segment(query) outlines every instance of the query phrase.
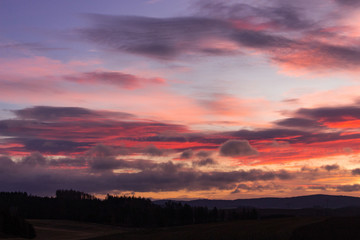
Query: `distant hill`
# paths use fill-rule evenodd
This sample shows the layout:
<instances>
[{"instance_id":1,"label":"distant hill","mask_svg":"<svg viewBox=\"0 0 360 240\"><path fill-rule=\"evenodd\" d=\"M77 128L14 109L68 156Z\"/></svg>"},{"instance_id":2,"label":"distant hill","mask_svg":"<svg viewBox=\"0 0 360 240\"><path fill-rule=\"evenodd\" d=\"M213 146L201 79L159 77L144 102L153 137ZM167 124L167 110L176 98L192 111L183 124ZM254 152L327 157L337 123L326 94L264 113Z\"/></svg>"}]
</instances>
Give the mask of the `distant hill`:
<instances>
[{"instance_id":1,"label":"distant hill","mask_svg":"<svg viewBox=\"0 0 360 240\"><path fill-rule=\"evenodd\" d=\"M226 200L213 200L203 199L187 201L177 201L182 203L186 203L193 207L198 206L202 206L210 208L216 207L220 209L226 209L242 207L266 208L283 209L291 209L316 208L331 208L360 207L360 198L358 197L343 196L331 195L307 195L309 196L304 196L281 198L258 198L248 199ZM167 200L158 200L153 202L162 206Z\"/></svg>"}]
</instances>

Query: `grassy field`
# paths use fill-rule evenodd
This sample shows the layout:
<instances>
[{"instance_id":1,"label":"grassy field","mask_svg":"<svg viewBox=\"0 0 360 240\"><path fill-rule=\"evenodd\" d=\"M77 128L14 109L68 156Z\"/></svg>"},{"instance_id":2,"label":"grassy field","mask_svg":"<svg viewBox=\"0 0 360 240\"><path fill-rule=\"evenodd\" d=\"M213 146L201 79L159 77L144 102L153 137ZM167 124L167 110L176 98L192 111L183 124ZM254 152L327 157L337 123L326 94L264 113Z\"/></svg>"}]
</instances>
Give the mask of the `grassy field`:
<instances>
[{"instance_id":1,"label":"grassy field","mask_svg":"<svg viewBox=\"0 0 360 240\"><path fill-rule=\"evenodd\" d=\"M106 225L60 220L28 220L34 225L37 236L34 240L64 240L68 239L73 240L113 240L117 239L126 240L134 239L139 240L151 239L162 240L228 240L233 240L237 239L244 240L300 240L343 239L360 239L359 237L354 238L352 233L360 234L360 218L337 218L315 217L290 217L285 218L254 220L245 220L221 223L201 224L177 227L149 229L144 229L124 228ZM293 233L297 233L294 239Z\"/></svg>"},{"instance_id":2,"label":"grassy field","mask_svg":"<svg viewBox=\"0 0 360 240\"><path fill-rule=\"evenodd\" d=\"M306 225L323 221L324 218L294 218L269 219L263 220L250 220L222 223L206 224L202 224L178 227L147 230L130 231L91 238L88 240L113 240L117 239L126 240L134 239L143 240L148 239L165 240L193 240L233 240L237 239L246 240L288 240L294 230Z\"/></svg>"},{"instance_id":3,"label":"grassy field","mask_svg":"<svg viewBox=\"0 0 360 240\"><path fill-rule=\"evenodd\" d=\"M116 240L114 239L128 240L132 239L141 240L153 239L160 240L222 240L233 240L237 239L246 240L289 240L294 232L300 232L300 237L295 239L310 239L308 233L313 234L316 229L325 229L324 226L333 226L338 224L333 224L334 220L323 217L291 217L287 218L270 219L256 220L245 220L221 223L200 224L176 227L149 229L142 229L124 228L106 225L60 220L28 220L34 225L37 236L34 240L64 240L68 239L73 240ZM348 222L354 222L350 218ZM323 239L319 237L315 239Z\"/></svg>"},{"instance_id":4,"label":"grassy field","mask_svg":"<svg viewBox=\"0 0 360 240\"><path fill-rule=\"evenodd\" d=\"M112 234L118 234L128 230L124 228L117 227L113 226L89 223L84 223L72 221L62 220L27 220L35 226L36 236L37 234L36 240L71 240L86 239L101 236Z\"/></svg>"}]
</instances>

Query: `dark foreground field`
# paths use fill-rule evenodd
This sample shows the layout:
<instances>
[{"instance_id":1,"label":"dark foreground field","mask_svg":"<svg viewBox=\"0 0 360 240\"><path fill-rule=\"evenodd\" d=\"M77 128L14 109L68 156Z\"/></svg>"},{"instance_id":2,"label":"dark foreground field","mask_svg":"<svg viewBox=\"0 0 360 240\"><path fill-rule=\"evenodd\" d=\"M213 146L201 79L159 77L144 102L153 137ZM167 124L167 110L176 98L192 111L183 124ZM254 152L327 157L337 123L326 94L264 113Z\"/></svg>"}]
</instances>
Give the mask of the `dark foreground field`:
<instances>
[{"instance_id":1,"label":"dark foreground field","mask_svg":"<svg viewBox=\"0 0 360 240\"><path fill-rule=\"evenodd\" d=\"M196 240L264 240L320 240L324 239L329 240L356 240L360 239L360 217L335 218L317 217L290 217L286 218L255 220L244 220L222 223L200 224L176 227L149 229L141 229L114 227L114 226L58 220L29 220L35 227L37 234L36 240L62 240L69 239L73 240L77 239L98 240L128 240L132 239L141 240L149 239L164 240Z\"/></svg>"},{"instance_id":2,"label":"dark foreground field","mask_svg":"<svg viewBox=\"0 0 360 240\"><path fill-rule=\"evenodd\" d=\"M78 222L74 221L62 220L36 220L32 219L28 221L34 226L36 233L36 240L72 240L85 239L112 234L117 234L122 233L130 230L128 229L114 226L99 224ZM8 240L15 240L12 238ZM18 239L23 239L21 238L15 238Z\"/></svg>"},{"instance_id":3,"label":"dark foreground field","mask_svg":"<svg viewBox=\"0 0 360 240\"><path fill-rule=\"evenodd\" d=\"M71 240L80 239L105 240L119 239L124 240L137 239L142 240L147 239L166 240L164 239L179 240L189 240L194 239L199 240L206 239L232 240L236 239L247 240L285 240L294 238L293 233L298 231L301 237L307 232L306 227L322 223L328 219L322 217L293 217L289 218L268 219L258 220L242 220L238 221L221 223L201 224L177 227L149 229L140 229L113 227L108 225L81 223L71 221L47 220L29 220L34 225L37 235L36 239L42 240L49 239L73 239ZM309 239L307 235L306 238L295 238L298 239Z\"/></svg>"}]
</instances>

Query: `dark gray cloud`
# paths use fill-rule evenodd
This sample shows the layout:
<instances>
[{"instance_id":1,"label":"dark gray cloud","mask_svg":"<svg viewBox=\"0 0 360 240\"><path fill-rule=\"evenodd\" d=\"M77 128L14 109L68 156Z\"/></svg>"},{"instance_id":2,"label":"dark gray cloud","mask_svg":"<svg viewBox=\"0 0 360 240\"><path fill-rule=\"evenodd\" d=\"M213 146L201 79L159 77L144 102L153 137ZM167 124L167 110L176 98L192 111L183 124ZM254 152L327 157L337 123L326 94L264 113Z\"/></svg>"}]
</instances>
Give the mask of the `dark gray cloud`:
<instances>
[{"instance_id":1,"label":"dark gray cloud","mask_svg":"<svg viewBox=\"0 0 360 240\"><path fill-rule=\"evenodd\" d=\"M231 38L236 42L237 42L244 46L255 48L265 49L266 48L286 48L291 46L292 41L284 37L276 36L268 34L258 31L243 30L241 31L237 31L237 32L233 34Z\"/></svg>"},{"instance_id":2,"label":"dark gray cloud","mask_svg":"<svg viewBox=\"0 0 360 240\"><path fill-rule=\"evenodd\" d=\"M350 172L352 172L352 175L360 175L360 168L355 168L357 169L354 169Z\"/></svg>"},{"instance_id":3,"label":"dark gray cloud","mask_svg":"<svg viewBox=\"0 0 360 240\"><path fill-rule=\"evenodd\" d=\"M336 187L337 192L338 191L345 192L351 192L360 191L360 185L358 184L354 184L350 185L351 184L347 185L340 185Z\"/></svg>"},{"instance_id":4,"label":"dark gray cloud","mask_svg":"<svg viewBox=\"0 0 360 240\"><path fill-rule=\"evenodd\" d=\"M180 156L181 159L190 159L194 154L192 150L190 149L186 149L188 150L183 151Z\"/></svg>"},{"instance_id":5,"label":"dark gray cloud","mask_svg":"<svg viewBox=\"0 0 360 240\"><path fill-rule=\"evenodd\" d=\"M94 42L117 51L123 51L163 59L171 59L184 54L191 53L218 55L241 53L233 50L222 49L215 46L207 46L203 43L209 39L216 39L220 41L231 41L239 45L239 48L245 47L265 49L274 48L285 48L290 46L294 42L283 36L277 35L268 32L251 29L243 29L236 27L229 19L225 19L210 17L197 17L165 18L152 18L129 16L88 15L95 22L94 26L80 31L83 36Z\"/></svg>"},{"instance_id":6,"label":"dark gray cloud","mask_svg":"<svg viewBox=\"0 0 360 240\"><path fill-rule=\"evenodd\" d=\"M116 159L116 152L114 148L102 144L98 144L86 152L85 159L89 164L92 170L99 171L107 171L105 170L111 171L115 169L123 168L127 165L124 161Z\"/></svg>"},{"instance_id":7,"label":"dark gray cloud","mask_svg":"<svg viewBox=\"0 0 360 240\"><path fill-rule=\"evenodd\" d=\"M284 180L289 180L294 178L294 175L285 170L281 170L276 173L278 174L276 174L279 179Z\"/></svg>"},{"instance_id":8,"label":"dark gray cloud","mask_svg":"<svg viewBox=\"0 0 360 240\"><path fill-rule=\"evenodd\" d=\"M194 17L172 18L163 18L165 19L144 17L126 16L89 15L95 24L93 27L81 30L81 33L88 39L103 46L111 48L113 50L145 55L157 58L166 59L172 58L184 51L191 51L194 49L201 51L198 46L194 46L201 40L215 35L222 36L229 28L227 23L221 20L206 18Z\"/></svg>"},{"instance_id":9,"label":"dark gray cloud","mask_svg":"<svg viewBox=\"0 0 360 240\"><path fill-rule=\"evenodd\" d=\"M207 151L201 150L203 151L198 151L196 154L196 156L202 158L206 158L212 155L212 152L211 151Z\"/></svg>"},{"instance_id":10,"label":"dark gray cloud","mask_svg":"<svg viewBox=\"0 0 360 240\"><path fill-rule=\"evenodd\" d=\"M68 158L52 159L45 159L41 154L36 153L24 158L24 160L16 163L6 157L0 157L1 164L0 187L3 191L27 191L31 193L53 194L56 189L63 188L79 189L90 192L108 192L113 190L126 191L175 191L183 189L189 190L234 189L240 182L269 181L277 179L283 180L285 175L289 176L292 174L282 171L277 171L273 172L260 170L256 170L223 172L219 171L205 172L190 167L186 165L172 162L157 163L153 161L137 159L133 160L128 160L114 159L111 152L102 146L94 148L94 154L89 154L72 159ZM138 170L134 172L128 172L114 173L111 169L134 169ZM5 162L7 167L5 172Z\"/></svg>"},{"instance_id":11,"label":"dark gray cloud","mask_svg":"<svg viewBox=\"0 0 360 240\"><path fill-rule=\"evenodd\" d=\"M301 118L288 118L286 119L280 120L274 123L276 124L276 125L284 127L301 128L309 130L316 128L323 128L324 126L320 123L315 120L311 119Z\"/></svg>"},{"instance_id":12,"label":"dark gray cloud","mask_svg":"<svg viewBox=\"0 0 360 240\"><path fill-rule=\"evenodd\" d=\"M87 150L86 156L92 158L112 157L114 157L116 154L115 149L110 146L108 146L103 144L99 144L93 147L88 151Z\"/></svg>"},{"instance_id":13,"label":"dark gray cloud","mask_svg":"<svg viewBox=\"0 0 360 240\"><path fill-rule=\"evenodd\" d=\"M322 168L330 172L330 171L339 170L340 168L341 167L337 164L334 164L330 165L325 165L320 167Z\"/></svg>"},{"instance_id":14,"label":"dark gray cloud","mask_svg":"<svg viewBox=\"0 0 360 240\"><path fill-rule=\"evenodd\" d=\"M153 145L150 145L144 149L144 153L149 155L152 156L162 156L167 152L163 149L160 149Z\"/></svg>"},{"instance_id":15,"label":"dark gray cloud","mask_svg":"<svg viewBox=\"0 0 360 240\"><path fill-rule=\"evenodd\" d=\"M264 185L255 183L256 184L238 184L236 188L232 193L233 194L246 191L261 191L259 192L266 190L277 190L283 187L280 186L272 183Z\"/></svg>"},{"instance_id":16,"label":"dark gray cloud","mask_svg":"<svg viewBox=\"0 0 360 240\"><path fill-rule=\"evenodd\" d=\"M89 119L105 117L115 116L119 118L123 118L126 119L134 117L134 115L128 113L120 112L114 112L96 111L85 108L75 107L64 107L42 106L33 106L35 107L26 108L18 110L13 110L18 119L25 120L29 120L50 121L59 120L62 118L80 118L85 119L89 118Z\"/></svg>"},{"instance_id":17,"label":"dark gray cloud","mask_svg":"<svg viewBox=\"0 0 360 240\"><path fill-rule=\"evenodd\" d=\"M146 139L151 136L158 135L160 139L165 133L174 132L183 138L182 133L188 131L186 126L137 119L134 115L121 112L96 111L83 108L71 107L58 107L38 106L14 111L18 118L10 119L0 120L0 135L9 137L1 139L3 143L13 144L14 148L0 149L0 153L7 154L11 152L30 152L37 151L48 154L58 154L65 155L69 153L76 153L83 152L105 139L111 139L116 142L129 140L143 142L152 142ZM138 147L126 148L119 143L116 147L119 154L126 154L144 151ZM150 152L156 149L150 148Z\"/></svg>"},{"instance_id":18,"label":"dark gray cloud","mask_svg":"<svg viewBox=\"0 0 360 240\"><path fill-rule=\"evenodd\" d=\"M36 166L42 166L47 164L47 160L41 153L37 152L33 152L28 156L24 157L21 162L21 163L25 165Z\"/></svg>"},{"instance_id":19,"label":"dark gray cloud","mask_svg":"<svg viewBox=\"0 0 360 240\"><path fill-rule=\"evenodd\" d=\"M339 131L327 131L326 122L346 121L360 118L360 111L357 106L346 106L327 108L300 109L294 112L294 117L276 121L273 128L213 133L191 133L186 126L141 120L130 114L119 112L101 112L83 108L51 107L42 106L13 111L18 117L14 119L0 120L0 134L10 138L3 138L2 142L15 145L12 148L0 149L0 153L5 154L12 152L31 152L36 151L46 154L58 154L65 155L69 153L76 153L83 152L105 139L113 139L114 145L118 154L145 153L151 156L161 156L171 151L167 150L157 148L157 142L181 143L190 142L202 143L200 147L192 147L192 151L185 148L181 148L182 144L178 144L179 148L171 150L174 151L185 151L181 158L185 159L189 157L205 158L210 157L211 151L204 151L204 149L216 149L220 147L220 154L229 156L235 154L242 156L256 154L256 150L251 147L244 139L254 142L261 140L269 140L273 142L272 146L281 146L277 143L283 139L287 139L284 145L296 143L305 143L328 142L338 140L348 140L360 138L360 134L355 132L344 135ZM143 144L133 147L126 147L120 144L125 141L129 141L150 144L144 151ZM226 143L230 138L239 143ZM228 147L232 144L237 147ZM321 124L317 123L321 118ZM230 153L230 149L235 152Z\"/></svg>"},{"instance_id":20,"label":"dark gray cloud","mask_svg":"<svg viewBox=\"0 0 360 240\"><path fill-rule=\"evenodd\" d=\"M57 167L80 168L84 168L88 167L88 163L85 157L81 156L81 157L74 158L66 157L54 159L50 159L48 163L49 166L53 167Z\"/></svg>"},{"instance_id":21,"label":"dark gray cloud","mask_svg":"<svg viewBox=\"0 0 360 240\"><path fill-rule=\"evenodd\" d=\"M54 154L66 153L69 152L84 151L89 148L93 144L91 143L82 143L66 140L51 140L47 139L27 138L17 138L16 141L24 144L26 149L29 151L39 151L43 153Z\"/></svg>"},{"instance_id":22,"label":"dark gray cloud","mask_svg":"<svg viewBox=\"0 0 360 240\"><path fill-rule=\"evenodd\" d=\"M253 155L258 153L256 149L255 149L250 145L248 141L244 140L229 140L220 146L220 147L219 151L222 156L228 156L232 157L241 156L246 156Z\"/></svg>"},{"instance_id":23,"label":"dark gray cloud","mask_svg":"<svg viewBox=\"0 0 360 240\"><path fill-rule=\"evenodd\" d=\"M10 157L6 156L1 156L0 154L0 173L2 173L4 171L8 171L12 169L14 166L15 168L15 163Z\"/></svg>"},{"instance_id":24,"label":"dark gray cloud","mask_svg":"<svg viewBox=\"0 0 360 240\"><path fill-rule=\"evenodd\" d=\"M267 139L268 140L289 138L286 140L290 143L306 143L325 142L338 140L355 139L359 138L360 134L355 133L347 135L342 135L340 131L310 131L310 129L306 129L304 128L300 129L290 128L275 128L270 129L248 130L241 130L234 132L229 132L228 134L233 137L244 139L253 140L263 140ZM325 130L328 128L323 128Z\"/></svg>"},{"instance_id":25,"label":"dark gray cloud","mask_svg":"<svg viewBox=\"0 0 360 240\"><path fill-rule=\"evenodd\" d=\"M99 158L95 157L88 160L88 161L91 168L92 169L96 171L104 171L108 170L111 171L122 167L122 161L116 159L112 157L105 157Z\"/></svg>"},{"instance_id":26,"label":"dark gray cloud","mask_svg":"<svg viewBox=\"0 0 360 240\"><path fill-rule=\"evenodd\" d=\"M119 153L117 149L103 144L98 144L90 149L85 155L84 159L90 166L91 170L98 171L112 171L118 169L134 169L143 170L152 169L158 167L158 164L150 160L140 160L142 159L129 160L117 159L116 156Z\"/></svg>"},{"instance_id":27,"label":"dark gray cloud","mask_svg":"<svg viewBox=\"0 0 360 240\"><path fill-rule=\"evenodd\" d=\"M360 118L360 108L356 106L340 106L338 107L326 107L309 109L307 108L302 108L297 111L296 114L301 116L305 116L314 119L323 119L323 121L328 122L332 122L343 121L347 118Z\"/></svg>"},{"instance_id":28,"label":"dark gray cloud","mask_svg":"<svg viewBox=\"0 0 360 240\"><path fill-rule=\"evenodd\" d=\"M328 187L319 185L317 186L311 186L307 187L307 189L318 190L326 191L328 189L326 188Z\"/></svg>"},{"instance_id":29,"label":"dark gray cloud","mask_svg":"<svg viewBox=\"0 0 360 240\"><path fill-rule=\"evenodd\" d=\"M305 166L300 169L302 173L303 172L316 173L320 170L317 168L312 168Z\"/></svg>"},{"instance_id":30,"label":"dark gray cloud","mask_svg":"<svg viewBox=\"0 0 360 240\"><path fill-rule=\"evenodd\" d=\"M78 31L83 37L105 48L110 49L115 52L124 52L141 55L164 60L171 60L182 56L203 55L224 56L222 55L246 54L248 49L255 49L260 51L273 61L281 64L285 63L294 66L315 70L327 68L339 69L348 68L356 68L360 60L360 48L350 40L341 45L331 43L337 41L339 36L326 29L336 26L337 21L341 21L345 14L334 13L330 8L326 12L317 13L315 9L323 7L320 1L293 2L285 1L273 1L265 4L253 3L239 3L219 1L201 1L196 4L196 14L191 16L168 18L157 18L130 16L115 16L95 14L87 15L92 21L92 26ZM234 43L238 48L224 48L213 45L205 44L210 40L219 42L224 41ZM340 5L340 7L357 5L358 0L336 0ZM323 42L323 35L327 35L328 43ZM315 62L308 56L315 56ZM338 23L340 27L344 23Z\"/></svg>"},{"instance_id":31,"label":"dark gray cloud","mask_svg":"<svg viewBox=\"0 0 360 240\"><path fill-rule=\"evenodd\" d=\"M251 4L220 1L209 0L204 0L202 1L198 1L196 5L199 15L223 19L237 20L243 23L252 24L256 25L256 21L261 23L274 29L291 30L301 30L314 28L317 24L306 16L300 7L294 2L291 3L278 1L268 2L271 4L263 7L259 4Z\"/></svg>"},{"instance_id":32,"label":"dark gray cloud","mask_svg":"<svg viewBox=\"0 0 360 240\"><path fill-rule=\"evenodd\" d=\"M47 120L53 120L65 117L83 117L97 115L92 111L84 108L74 107L61 107L39 106L34 106L36 107L27 108L19 110L14 110L13 112L20 118L24 119Z\"/></svg>"},{"instance_id":33,"label":"dark gray cloud","mask_svg":"<svg viewBox=\"0 0 360 240\"><path fill-rule=\"evenodd\" d=\"M205 159L201 159L196 161L191 162L193 163L193 165L197 166L201 166L214 165L218 163L213 159L211 158L203 158Z\"/></svg>"}]
</instances>

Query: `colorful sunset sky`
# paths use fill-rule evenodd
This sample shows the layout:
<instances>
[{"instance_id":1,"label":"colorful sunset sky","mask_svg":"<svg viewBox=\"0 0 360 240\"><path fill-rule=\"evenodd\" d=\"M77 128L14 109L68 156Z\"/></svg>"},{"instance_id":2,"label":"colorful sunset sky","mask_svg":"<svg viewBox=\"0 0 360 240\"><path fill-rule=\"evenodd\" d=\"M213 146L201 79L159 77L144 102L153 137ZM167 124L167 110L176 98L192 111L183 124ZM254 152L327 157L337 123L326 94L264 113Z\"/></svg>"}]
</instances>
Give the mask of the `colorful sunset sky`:
<instances>
[{"instance_id":1,"label":"colorful sunset sky","mask_svg":"<svg viewBox=\"0 0 360 240\"><path fill-rule=\"evenodd\" d=\"M78 0L74 1L52 0L0 0L0 191L21 191L44 196L52 196L57 189L74 189L90 193L100 197L107 193L147 197L155 199L171 198L182 199L208 198L213 199L231 199L261 197L278 197L321 194L360 196L360 0L304 0L300 1L278 0Z\"/></svg>"}]
</instances>

